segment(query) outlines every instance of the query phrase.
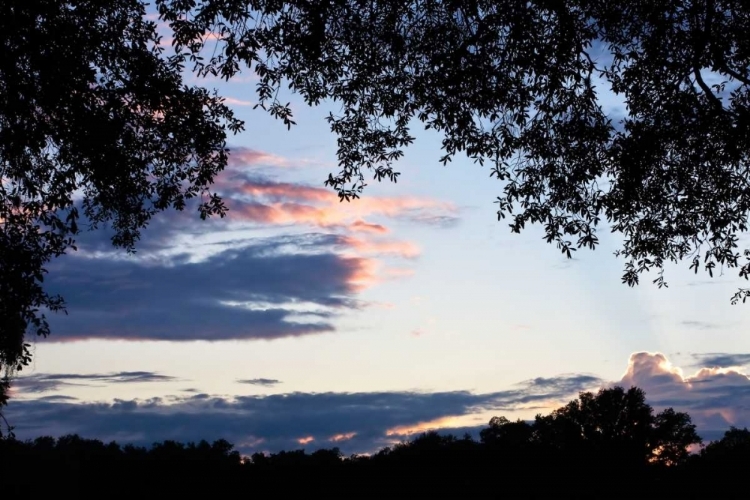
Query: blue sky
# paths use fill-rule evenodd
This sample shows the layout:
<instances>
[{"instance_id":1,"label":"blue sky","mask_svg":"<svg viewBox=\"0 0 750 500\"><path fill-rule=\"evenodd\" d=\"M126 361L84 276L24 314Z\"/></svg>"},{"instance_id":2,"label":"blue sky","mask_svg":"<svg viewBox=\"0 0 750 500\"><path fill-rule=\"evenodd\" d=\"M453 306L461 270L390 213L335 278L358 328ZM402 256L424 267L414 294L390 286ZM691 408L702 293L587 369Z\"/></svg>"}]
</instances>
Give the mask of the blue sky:
<instances>
[{"instance_id":1,"label":"blue sky","mask_svg":"<svg viewBox=\"0 0 750 500\"><path fill-rule=\"evenodd\" d=\"M489 177L489 170L459 157L445 168L440 162L440 136L415 130L417 140L398 164L399 183L371 183L360 200L342 204L322 182L336 167L336 142L323 119L336 105L309 108L290 95L297 125L290 130L253 107L255 83L249 74L229 82L203 81L218 88L246 124L246 131L230 139L233 160L216 184L231 209L226 219L201 221L196 212L164 213L147 229L134 257L109 248L107 230L82 235L79 250L52 263L47 285L68 299L69 315L52 317L53 336L34 342L34 360L17 381L7 414L20 438L77 432L87 437L147 443L164 439L228 439L244 452L337 446L348 452L367 452L428 428L471 430L495 415L524 418L549 411L584 391L619 383L643 386L655 406L671 405L690 412L706 437L733 425L750 425L750 381L744 373L750 363L749 306L730 306L729 299L741 282L732 271L714 278L689 272L686 264L667 268L668 289L658 289L647 280L634 289L620 283L623 262L611 255L618 247L618 236L600 232L601 246L596 251L580 250L571 261L542 241L540 228L530 227L521 235L511 234L507 222L497 220L494 203L502 185ZM604 94L604 106L615 114L622 106Z\"/></svg>"}]
</instances>

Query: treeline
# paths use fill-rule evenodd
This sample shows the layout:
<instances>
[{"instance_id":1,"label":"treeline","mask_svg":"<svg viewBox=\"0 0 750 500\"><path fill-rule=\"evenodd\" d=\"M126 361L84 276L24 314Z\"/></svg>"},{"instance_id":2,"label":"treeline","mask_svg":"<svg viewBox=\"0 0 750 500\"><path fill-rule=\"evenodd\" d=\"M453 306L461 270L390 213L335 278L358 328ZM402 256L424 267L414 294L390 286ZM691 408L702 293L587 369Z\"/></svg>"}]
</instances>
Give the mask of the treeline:
<instances>
[{"instance_id":1,"label":"treeline","mask_svg":"<svg viewBox=\"0 0 750 500\"><path fill-rule=\"evenodd\" d=\"M68 436L57 439L45 437L24 441L13 439L0 440L0 497L5 498L40 498L60 495L152 498L179 495L215 498L226 495L286 497L304 495L334 498L672 498L747 498L746 472L750 472L750 430L730 428L722 439L703 446L688 415L668 409L655 415L640 389L613 388L594 393L581 393L578 399L546 416L539 416L532 422L494 417L477 439L429 432L371 455L342 456L338 448L323 449L310 453L300 450L243 457L225 440L183 444L167 440L147 448Z\"/></svg>"}]
</instances>

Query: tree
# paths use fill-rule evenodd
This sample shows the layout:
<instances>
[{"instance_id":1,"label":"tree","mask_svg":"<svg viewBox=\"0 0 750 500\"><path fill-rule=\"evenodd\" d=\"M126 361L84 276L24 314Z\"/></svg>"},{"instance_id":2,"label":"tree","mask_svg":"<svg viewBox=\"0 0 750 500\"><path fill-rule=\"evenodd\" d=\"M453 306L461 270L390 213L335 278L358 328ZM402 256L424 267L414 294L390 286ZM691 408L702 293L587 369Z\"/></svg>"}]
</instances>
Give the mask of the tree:
<instances>
[{"instance_id":1,"label":"tree","mask_svg":"<svg viewBox=\"0 0 750 500\"><path fill-rule=\"evenodd\" d=\"M45 264L74 247L79 230L112 224L114 245L132 251L140 233L154 214L168 208L183 209L189 199L196 199L201 218L224 214L225 206L210 189L213 178L227 163L226 135L243 127L220 97L203 88L183 84L184 56L165 54L154 21L148 21L142 0L10 0L0 3L0 372L6 372L0 383L0 407L7 399L7 376L30 362L26 333L49 334L45 312L64 310L64 298L47 294L43 287Z\"/></svg>"},{"instance_id":2,"label":"tree","mask_svg":"<svg viewBox=\"0 0 750 500\"><path fill-rule=\"evenodd\" d=\"M688 448L701 442L689 415L669 408L655 415L651 406L646 403L644 390L634 387L626 391L620 387L600 390L597 394L582 392L577 399L545 416L537 416L533 427L537 442L547 445L568 455L577 454L595 460L616 460L627 465L645 465L649 463L676 465L684 463L688 457Z\"/></svg>"},{"instance_id":3,"label":"tree","mask_svg":"<svg viewBox=\"0 0 750 500\"><path fill-rule=\"evenodd\" d=\"M721 469L734 468L741 468L750 458L750 431L746 428L740 429L732 426L725 433L722 439L711 442L701 450L701 457L710 464L714 465Z\"/></svg>"},{"instance_id":4,"label":"tree","mask_svg":"<svg viewBox=\"0 0 750 500\"><path fill-rule=\"evenodd\" d=\"M524 421L519 419L513 423L505 417L501 416L499 417L492 417L489 422L488 427L480 431L480 439L481 443L491 446L500 446L516 450L530 444L533 438L533 427Z\"/></svg>"},{"instance_id":5,"label":"tree","mask_svg":"<svg viewBox=\"0 0 750 500\"><path fill-rule=\"evenodd\" d=\"M750 276L750 249L738 252L738 234L746 231L750 196L750 98L748 94L750 58L750 5L744 2L708 0L640 0L621 2L538 0L412 0L403 2L344 0L315 1L237 0L156 0L161 17L175 30L175 50L194 59L196 72L230 78L245 66L257 73L259 104L291 126L291 109L277 98L279 89L286 85L314 106L327 99L342 105L340 113L328 117L330 128L338 137L339 172L325 180L345 200L358 197L365 185L365 172L372 169L375 179L398 179L392 166L412 140L410 126L421 124L442 134L443 164L462 152L479 164L490 163L492 176L500 180L499 219L510 215L512 232L520 232L528 224L543 224L548 243L554 243L568 258L578 247L596 248L601 227L623 235L623 245L616 253L625 259L623 282L634 287L645 271L658 271L653 282L664 287L663 264L687 260L696 274L701 267L712 276L717 267L738 268L741 278ZM610 91L627 108L623 117L609 116L600 103L602 92ZM749 297L750 289L739 289L732 302ZM198 59L206 44L211 44L212 58Z\"/></svg>"}]
</instances>

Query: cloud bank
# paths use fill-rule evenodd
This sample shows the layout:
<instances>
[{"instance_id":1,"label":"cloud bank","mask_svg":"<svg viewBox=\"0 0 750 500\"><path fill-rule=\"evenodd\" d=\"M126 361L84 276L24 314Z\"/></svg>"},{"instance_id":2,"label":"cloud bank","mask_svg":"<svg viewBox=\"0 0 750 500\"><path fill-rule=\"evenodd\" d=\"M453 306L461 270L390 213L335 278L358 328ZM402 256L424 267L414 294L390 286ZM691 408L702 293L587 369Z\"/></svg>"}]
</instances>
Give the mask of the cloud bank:
<instances>
[{"instance_id":1,"label":"cloud bank","mask_svg":"<svg viewBox=\"0 0 750 500\"><path fill-rule=\"evenodd\" d=\"M167 439L183 441L224 438L232 442L244 453L305 448L309 450L338 446L346 453L369 452L405 439L415 433L436 428L450 429L455 432L470 430L460 419L482 411L504 412L558 403L574 396L578 390L588 389L601 383L599 379L587 376L565 375L559 378L525 382L510 390L484 394L461 391L428 393L412 392L318 393L295 392L270 395L244 395L231 398L200 394L141 400L116 400L110 403L77 403L61 398L12 401L6 412L20 438L77 433L87 437L145 444Z\"/></svg>"},{"instance_id":2,"label":"cloud bank","mask_svg":"<svg viewBox=\"0 0 750 500\"><path fill-rule=\"evenodd\" d=\"M71 341L91 338L165 341L274 339L334 332L338 316L366 305L357 296L364 290L383 281L402 279L414 273L412 269L391 264L395 258L408 263L418 258L422 250L413 242L392 237L389 222L402 221L428 225L433 218L458 217L455 209L450 203L412 197L368 198L341 204L334 191L297 182L285 182L263 176L251 168L257 164L284 163L278 158L251 149L235 150L232 166L217 177L215 186L230 207L226 218L201 221L188 211L160 213L142 235L136 256L127 256L111 247L112 230L105 229L80 234L79 251L59 258L49 266L48 290L66 298L69 315L51 315L52 334L45 342Z\"/></svg>"}]
</instances>

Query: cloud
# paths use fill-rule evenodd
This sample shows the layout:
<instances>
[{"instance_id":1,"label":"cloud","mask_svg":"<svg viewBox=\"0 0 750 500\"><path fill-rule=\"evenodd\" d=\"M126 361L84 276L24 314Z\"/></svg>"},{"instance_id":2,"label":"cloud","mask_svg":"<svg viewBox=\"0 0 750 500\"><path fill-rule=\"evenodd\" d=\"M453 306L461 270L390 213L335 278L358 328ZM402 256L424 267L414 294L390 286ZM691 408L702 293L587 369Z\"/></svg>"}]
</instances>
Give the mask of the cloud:
<instances>
[{"instance_id":1,"label":"cloud","mask_svg":"<svg viewBox=\"0 0 750 500\"><path fill-rule=\"evenodd\" d=\"M76 255L63 256L51 265L47 287L53 293L61 293L67 300L69 315L54 315L49 319L54 333L47 339L51 341L92 338L183 340L269 339L334 331L331 321L341 310L358 308L354 295L371 281L374 264L365 258L340 255L333 250L344 243L334 235L309 234L254 240L254 244L240 248L221 251L203 260L195 261L183 254L164 262L152 262L134 259L88 258Z\"/></svg>"},{"instance_id":2,"label":"cloud","mask_svg":"<svg viewBox=\"0 0 750 500\"><path fill-rule=\"evenodd\" d=\"M742 367L750 364L750 354L730 353L706 353L702 354L693 354L693 356L697 361L697 365L704 367Z\"/></svg>"},{"instance_id":3,"label":"cloud","mask_svg":"<svg viewBox=\"0 0 750 500\"><path fill-rule=\"evenodd\" d=\"M217 179L215 186L226 199L231 220L252 222L260 224L303 224L327 228L344 227L350 230L382 234L388 231L385 226L365 220L373 216L407 220L420 224L439 225L451 225L457 221L458 210L453 204L428 198L408 197L387 197L367 196L347 202L342 202L333 189L311 186L299 183L281 182L262 177L255 173L244 171L226 172ZM237 155L252 163L265 156L254 151L245 151Z\"/></svg>"},{"instance_id":4,"label":"cloud","mask_svg":"<svg viewBox=\"0 0 750 500\"><path fill-rule=\"evenodd\" d=\"M679 411L685 411L689 413L704 439L720 435L731 425L739 427L750 426L750 379L746 374L735 368L714 366L709 368L702 368L690 376L684 375L682 369L671 364L664 354L659 353L639 352L631 355L626 372L618 384L625 387L638 386L644 390L650 404L656 408L673 407ZM721 356L707 355L708 359L721 360ZM729 355L723 361L737 361Z\"/></svg>"},{"instance_id":5,"label":"cloud","mask_svg":"<svg viewBox=\"0 0 750 500\"><path fill-rule=\"evenodd\" d=\"M576 395L578 390L589 387L589 379L580 379L585 385L575 386L575 376L564 376L571 384L550 384L528 383L510 390L483 394L461 391L425 393L418 392L306 393L294 392L282 394L241 396L230 398L200 394L143 400L116 400L106 403L36 400L15 400L7 407L6 415L21 439L45 435L57 436L69 433L100 439L145 444L168 439L183 441L209 440L224 438L236 444L243 453L297 449L304 447L311 450L323 447L339 446L345 453L371 452L398 441L421 429L442 428L446 430L468 427L460 425L461 418L488 411L512 411L532 405L554 404Z\"/></svg>"},{"instance_id":6,"label":"cloud","mask_svg":"<svg viewBox=\"0 0 750 500\"><path fill-rule=\"evenodd\" d=\"M230 105L245 106L253 106L255 103L251 101L239 99L231 97L223 97L223 99L225 103Z\"/></svg>"},{"instance_id":7,"label":"cloud","mask_svg":"<svg viewBox=\"0 0 750 500\"><path fill-rule=\"evenodd\" d=\"M518 385L525 386L528 390L533 389L544 391L549 390L564 393L577 391L581 388L590 388L603 386L604 380L593 375L581 374L564 374L559 376L547 378L539 377L522 382Z\"/></svg>"},{"instance_id":8,"label":"cloud","mask_svg":"<svg viewBox=\"0 0 750 500\"><path fill-rule=\"evenodd\" d=\"M284 157L246 147L231 147L229 153L228 166L231 168L244 168L249 166L260 165L266 166L285 167L290 166L290 161Z\"/></svg>"},{"instance_id":9,"label":"cloud","mask_svg":"<svg viewBox=\"0 0 750 500\"><path fill-rule=\"evenodd\" d=\"M362 220L357 220L349 225L349 229L353 231L357 231L375 233L383 234L389 231L384 225L368 223Z\"/></svg>"},{"instance_id":10,"label":"cloud","mask_svg":"<svg viewBox=\"0 0 750 500\"><path fill-rule=\"evenodd\" d=\"M79 399L71 396L63 395L49 395L45 396L35 399L38 401L55 402L66 402L75 401Z\"/></svg>"},{"instance_id":11,"label":"cloud","mask_svg":"<svg viewBox=\"0 0 750 500\"><path fill-rule=\"evenodd\" d=\"M682 325L687 327L694 328L702 330L706 330L720 328L720 324L712 323L701 321L687 320L681 322Z\"/></svg>"},{"instance_id":12,"label":"cloud","mask_svg":"<svg viewBox=\"0 0 750 500\"><path fill-rule=\"evenodd\" d=\"M276 379L257 378L255 379L240 379L235 382L245 384L264 386L265 387L269 387L283 383L281 381Z\"/></svg>"},{"instance_id":13,"label":"cloud","mask_svg":"<svg viewBox=\"0 0 750 500\"><path fill-rule=\"evenodd\" d=\"M114 383L136 383L173 381L177 378L153 372L145 371L125 371L121 372L84 374L36 374L21 376L14 379L12 384L14 389L24 393L39 393L59 390L62 386L81 385L91 385L85 382Z\"/></svg>"},{"instance_id":14,"label":"cloud","mask_svg":"<svg viewBox=\"0 0 750 500\"><path fill-rule=\"evenodd\" d=\"M228 169L219 175L214 186L223 197L229 209L228 216L200 222L193 211L196 200L192 200L184 211L169 210L153 219L138 241L138 255L127 258L111 246L111 227L79 235L79 252L54 262L49 286L62 294L70 305L68 318L53 317L54 340L92 337L173 340L261 338L269 339L334 331L333 319L343 308L352 306L354 295L380 282L412 276L414 269L393 266L386 258L416 259L422 250L412 241L384 237L390 231L381 219L430 222L432 217L455 217L458 211L452 204L426 198L404 197L366 197L343 205L333 190L299 183L273 180L245 170ZM244 164L282 162L279 158L255 150L237 148L234 158ZM312 314L300 322L300 310L293 314L289 305L307 303ZM289 290L267 291L272 282ZM298 234L313 227L317 233ZM260 230L266 239L257 237Z\"/></svg>"},{"instance_id":15,"label":"cloud","mask_svg":"<svg viewBox=\"0 0 750 500\"><path fill-rule=\"evenodd\" d=\"M480 415L536 410L545 413L576 397L578 392L608 385L639 386L646 392L648 402L657 410L667 407L688 412L705 440L719 438L730 425L750 427L750 378L739 370L726 367L703 368L688 376L660 353L639 352L630 356L626 372L620 380L607 385L598 377L588 374L564 374L554 377L538 377L520 382L509 390L479 394L468 391L433 392L291 393L226 397L203 394L185 394L145 400L115 400L111 402L82 402L58 396L10 401L6 413L20 438L75 433L100 439L144 444L169 439L184 441L225 438L236 444L243 453L338 446L346 453L374 451L417 433L433 429L456 433L475 432L480 427L470 425ZM41 374L26 380L74 383L83 382L152 380L151 372L119 372L98 374ZM252 379L245 382L263 384L274 379ZM705 354L705 359L715 358L735 355Z\"/></svg>"}]
</instances>

